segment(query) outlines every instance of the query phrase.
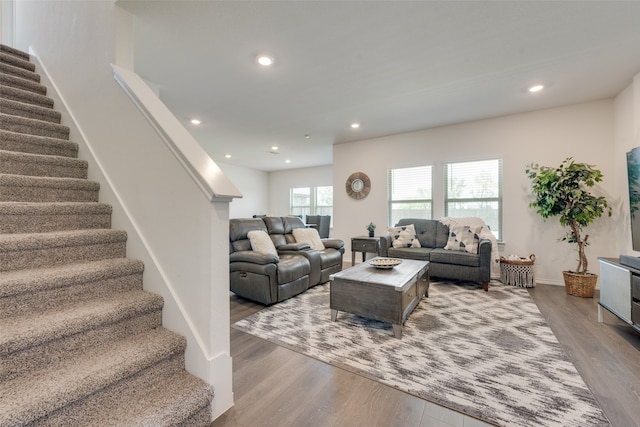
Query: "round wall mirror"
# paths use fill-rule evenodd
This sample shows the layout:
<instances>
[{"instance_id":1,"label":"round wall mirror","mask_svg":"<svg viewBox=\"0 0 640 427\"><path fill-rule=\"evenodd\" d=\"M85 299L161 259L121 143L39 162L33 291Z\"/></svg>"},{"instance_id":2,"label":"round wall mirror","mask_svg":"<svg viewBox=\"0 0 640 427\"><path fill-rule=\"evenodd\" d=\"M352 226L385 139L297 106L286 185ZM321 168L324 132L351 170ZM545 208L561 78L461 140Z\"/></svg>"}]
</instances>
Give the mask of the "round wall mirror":
<instances>
[{"instance_id":1,"label":"round wall mirror","mask_svg":"<svg viewBox=\"0 0 640 427\"><path fill-rule=\"evenodd\" d=\"M345 186L347 194L351 197L355 199L361 199L367 196L370 192L371 184L369 177L365 174L361 172L356 172L351 174L347 180Z\"/></svg>"}]
</instances>

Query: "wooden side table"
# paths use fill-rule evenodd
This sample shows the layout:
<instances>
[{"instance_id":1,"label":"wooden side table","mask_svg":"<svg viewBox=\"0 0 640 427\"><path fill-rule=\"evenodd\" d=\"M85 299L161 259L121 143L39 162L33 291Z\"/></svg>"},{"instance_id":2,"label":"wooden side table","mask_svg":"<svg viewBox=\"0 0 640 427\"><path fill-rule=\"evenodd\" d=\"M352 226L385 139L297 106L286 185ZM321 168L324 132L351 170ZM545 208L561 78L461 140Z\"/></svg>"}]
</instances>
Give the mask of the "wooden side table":
<instances>
[{"instance_id":1,"label":"wooden side table","mask_svg":"<svg viewBox=\"0 0 640 427\"><path fill-rule=\"evenodd\" d=\"M352 266L355 265L355 259L357 251L362 253L362 262L366 261L366 253L374 253L379 257L380 249L380 237L359 236L351 239L352 262Z\"/></svg>"}]
</instances>

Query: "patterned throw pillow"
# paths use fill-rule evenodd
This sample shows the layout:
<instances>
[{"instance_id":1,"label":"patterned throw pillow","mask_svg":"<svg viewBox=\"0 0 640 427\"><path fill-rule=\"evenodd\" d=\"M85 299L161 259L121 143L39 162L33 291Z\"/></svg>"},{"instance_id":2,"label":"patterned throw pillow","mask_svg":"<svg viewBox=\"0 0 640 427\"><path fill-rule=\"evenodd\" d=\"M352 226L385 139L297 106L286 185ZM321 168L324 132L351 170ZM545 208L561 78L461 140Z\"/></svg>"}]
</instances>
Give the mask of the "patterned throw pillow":
<instances>
[{"instance_id":1,"label":"patterned throw pillow","mask_svg":"<svg viewBox=\"0 0 640 427\"><path fill-rule=\"evenodd\" d=\"M261 230L252 230L247 233L253 251L278 256L277 251L270 237L265 231Z\"/></svg>"},{"instance_id":2,"label":"patterned throw pillow","mask_svg":"<svg viewBox=\"0 0 640 427\"><path fill-rule=\"evenodd\" d=\"M476 254L478 253L478 248L480 239L479 234L483 227L455 226L451 227L448 241L444 249L450 250L465 251Z\"/></svg>"},{"instance_id":3,"label":"patterned throw pillow","mask_svg":"<svg viewBox=\"0 0 640 427\"><path fill-rule=\"evenodd\" d=\"M416 236L415 228L413 224L410 225L391 227L388 228L388 232L391 237L392 241L392 245L394 248L409 247L418 248L422 246Z\"/></svg>"}]
</instances>

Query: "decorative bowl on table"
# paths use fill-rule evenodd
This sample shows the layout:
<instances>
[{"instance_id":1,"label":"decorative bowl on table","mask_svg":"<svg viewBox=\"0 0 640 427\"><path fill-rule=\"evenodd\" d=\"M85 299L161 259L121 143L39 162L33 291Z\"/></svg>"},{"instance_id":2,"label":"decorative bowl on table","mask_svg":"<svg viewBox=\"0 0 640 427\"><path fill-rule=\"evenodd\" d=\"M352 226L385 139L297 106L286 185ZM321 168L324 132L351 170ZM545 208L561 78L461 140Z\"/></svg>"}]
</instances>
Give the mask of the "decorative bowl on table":
<instances>
[{"instance_id":1,"label":"decorative bowl on table","mask_svg":"<svg viewBox=\"0 0 640 427\"><path fill-rule=\"evenodd\" d=\"M370 265L380 269L390 269L402 263L402 260L393 258L379 258L369 261Z\"/></svg>"}]
</instances>

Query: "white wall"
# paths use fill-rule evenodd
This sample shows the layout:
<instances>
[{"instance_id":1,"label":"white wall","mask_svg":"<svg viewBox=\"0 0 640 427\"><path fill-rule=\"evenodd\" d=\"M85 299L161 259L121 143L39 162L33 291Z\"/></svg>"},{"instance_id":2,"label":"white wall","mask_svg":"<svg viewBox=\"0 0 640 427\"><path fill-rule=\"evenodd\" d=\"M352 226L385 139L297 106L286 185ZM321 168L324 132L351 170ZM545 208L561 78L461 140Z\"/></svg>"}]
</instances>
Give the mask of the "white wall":
<instances>
[{"instance_id":1,"label":"white wall","mask_svg":"<svg viewBox=\"0 0 640 427\"><path fill-rule=\"evenodd\" d=\"M333 170L332 166L321 166L317 167L278 171L269 173L269 215L276 216L284 216L289 215L290 211L290 188L304 187L333 186ZM334 187L334 205L335 203L335 193L339 191L341 187L339 185L338 188Z\"/></svg>"},{"instance_id":2,"label":"white wall","mask_svg":"<svg viewBox=\"0 0 640 427\"><path fill-rule=\"evenodd\" d=\"M566 157L573 156L576 161L595 164L604 174L604 180L601 187L607 195L617 198L614 153L614 102L612 99L437 128L334 146L333 156L334 208L334 225L333 236L344 239L350 252L350 237L362 235L366 224L373 222L379 226L377 232L381 234L388 223L387 206L387 169L430 164L434 166L434 219L444 216L442 181L444 163L489 158L503 158L503 236L506 254L536 255L536 277L539 282L562 284L561 270L575 269L577 262L572 246L556 240L565 233L554 218L546 223L529 207L529 181L524 171L526 163L535 162L549 166L556 166ZM614 223L621 214L616 210L613 221L597 220L588 230L592 244L587 251L592 272L598 273L597 256L618 256ZM348 197L342 186L350 174L357 171L364 172L371 178L372 187L369 197L356 201Z\"/></svg>"},{"instance_id":3,"label":"white wall","mask_svg":"<svg viewBox=\"0 0 640 427\"><path fill-rule=\"evenodd\" d=\"M187 337L186 361L188 370L215 386L214 415L222 413L233 404L229 331L228 274L228 203L210 203L114 79L111 64L115 62L116 50L117 7L114 2L25 1L16 3L16 47L25 50L32 46L63 98L55 100L57 109L68 107L63 116L63 123L72 126L71 139L81 144L80 157L90 161L89 178L101 182L100 200L114 206L113 227L126 230L129 237L127 245L128 256L145 261L144 288L164 296L163 324ZM73 127L73 118L79 124L78 128Z\"/></svg>"},{"instance_id":4,"label":"white wall","mask_svg":"<svg viewBox=\"0 0 640 427\"><path fill-rule=\"evenodd\" d=\"M225 174L241 192L243 196L241 199L234 199L230 205L230 218L249 218L256 214L267 214L269 210L269 192L268 188L269 174L266 172L228 164L218 163L218 166L222 169Z\"/></svg>"}]
</instances>

